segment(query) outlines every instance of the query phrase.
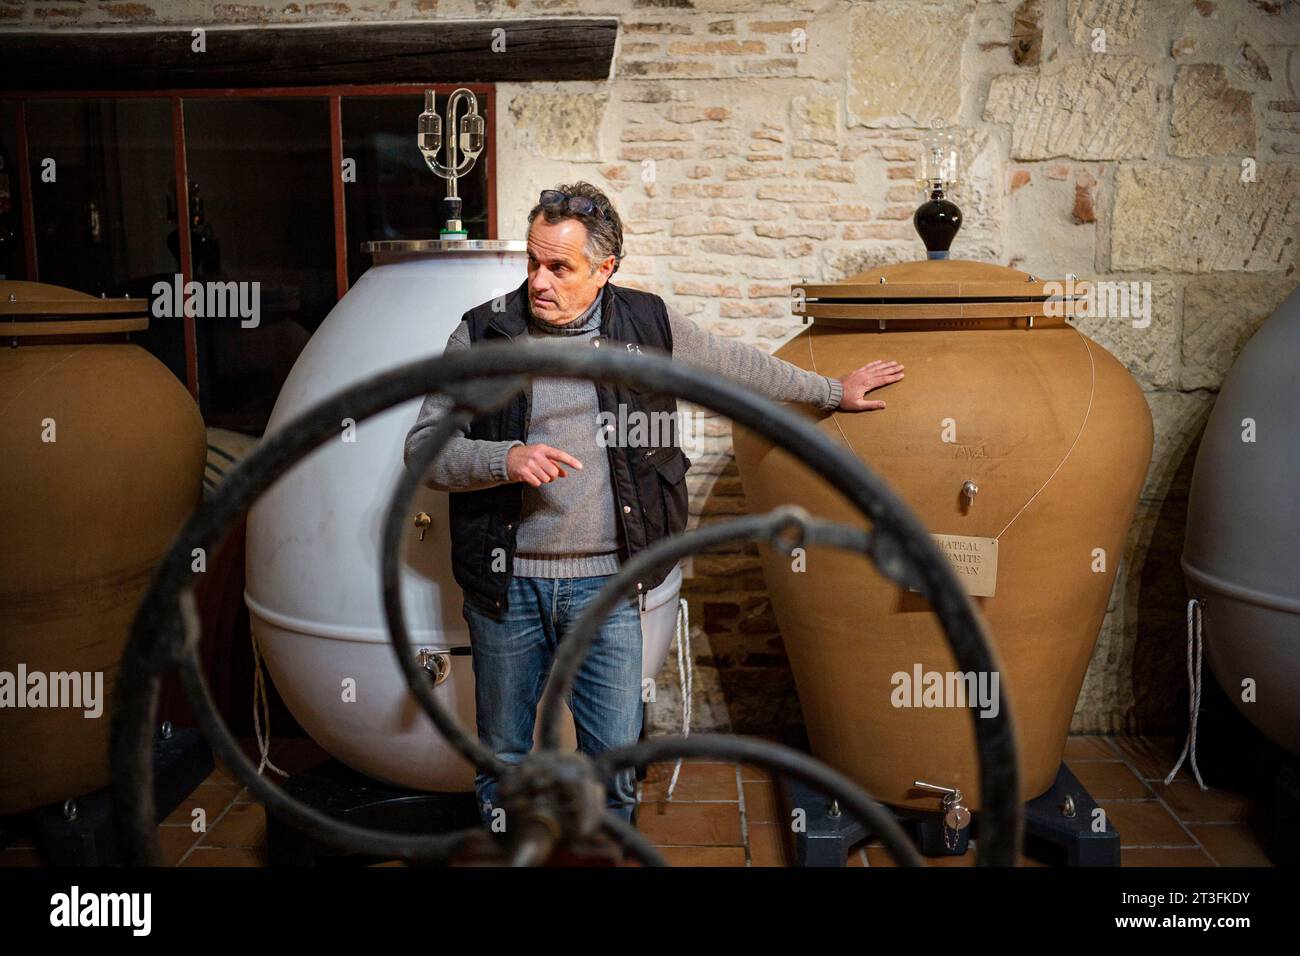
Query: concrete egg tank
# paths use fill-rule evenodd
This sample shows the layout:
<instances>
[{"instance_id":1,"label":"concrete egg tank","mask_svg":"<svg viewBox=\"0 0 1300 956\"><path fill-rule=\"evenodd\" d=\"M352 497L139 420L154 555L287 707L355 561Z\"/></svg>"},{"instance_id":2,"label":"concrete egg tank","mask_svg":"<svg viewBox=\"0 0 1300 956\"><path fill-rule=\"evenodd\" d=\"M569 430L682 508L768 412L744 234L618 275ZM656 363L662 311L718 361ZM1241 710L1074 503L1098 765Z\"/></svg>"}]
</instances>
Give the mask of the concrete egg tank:
<instances>
[{"instance_id":1,"label":"concrete egg tank","mask_svg":"<svg viewBox=\"0 0 1300 956\"><path fill-rule=\"evenodd\" d=\"M1192 477L1182 564L1189 594L1201 601L1204 651L1209 667L1230 699L1258 730L1289 753L1300 755L1300 531L1300 313L1300 291L1293 291L1247 343L1226 377L1203 434ZM1254 701L1243 701L1243 680L1254 681Z\"/></svg>"},{"instance_id":2,"label":"concrete egg tank","mask_svg":"<svg viewBox=\"0 0 1300 956\"><path fill-rule=\"evenodd\" d=\"M473 790L473 769L453 752L407 691L385 631L379 583L379 546L384 512L403 465L403 444L421 406L418 397L356 424L354 442L331 440L284 474L249 511L246 599L253 628L275 685L300 724L321 746L346 765L383 782L417 789L449 792ZM419 358L439 355L466 310L517 287L526 276L526 245L520 241L444 240L371 243L374 263L332 311L301 354L281 392L268 424L267 435L326 397L375 374ZM462 594L451 573L447 494L420 487L412 504L412 517L423 511L433 519L423 538L408 532L401 554L405 618L414 648L432 651L447 674L433 692L472 734L475 724L473 674L468 629L461 612ZM654 676L662 666L677 623L680 568L648 595L642 615L645 675ZM355 679L356 701L343 700L344 679Z\"/></svg>"},{"instance_id":3,"label":"concrete egg tank","mask_svg":"<svg viewBox=\"0 0 1300 956\"><path fill-rule=\"evenodd\" d=\"M837 378L877 358L903 363L906 378L869 396L887 401L886 410L826 415L795 407L833 441L846 445L894 490L940 541L987 626L1014 721L1023 799L1030 800L1051 787L1061 761L1075 704L1099 631L1152 449L1152 421L1143 394L1123 364L1067 323L1074 299L1016 269L957 259L933 259L872 269L837 284L799 286L815 323L775 353L802 368ZM956 664L927 601L881 576L866 558L835 550L809 549L803 571L786 556L761 546L763 568L815 753L890 805L934 812L939 799L912 787L915 780L962 790L974 810L980 803L976 744L968 707L898 705L895 691L919 674L954 672ZM790 501L820 516L860 526L864 523L836 492L778 448L738 426L735 450L749 508L756 513Z\"/></svg>"}]
</instances>

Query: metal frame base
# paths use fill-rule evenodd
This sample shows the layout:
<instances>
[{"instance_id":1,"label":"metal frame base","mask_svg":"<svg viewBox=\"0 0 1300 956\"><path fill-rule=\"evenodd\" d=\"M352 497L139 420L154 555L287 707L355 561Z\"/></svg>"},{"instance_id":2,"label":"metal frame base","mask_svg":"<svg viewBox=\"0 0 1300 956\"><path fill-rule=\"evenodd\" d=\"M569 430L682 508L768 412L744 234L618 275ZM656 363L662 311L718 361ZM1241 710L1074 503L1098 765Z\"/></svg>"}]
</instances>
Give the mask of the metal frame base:
<instances>
[{"instance_id":1,"label":"metal frame base","mask_svg":"<svg viewBox=\"0 0 1300 956\"><path fill-rule=\"evenodd\" d=\"M1052 786L1045 793L1024 805L1026 856L1073 867L1120 866L1120 835L1107 818L1104 831L1093 832L1093 812L1097 807L1096 802L1063 762ZM849 848L871 836L868 828L844 812L837 813L827 797L802 783L782 778L778 785L787 808L801 808L806 812L804 831L795 833L795 863L804 867L835 867L845 865ZM960 835L953 848L946 847L940 814L890 808L926 857L959 856L967 852L972 834L977 833L979 813ZM1068 795L1074 803L1074 815L1066 818L1061 809Z\"/></svg>"},{"instance_id":2,"label":"metal frame base","mask_svg":"<svg viewBox=\"0 0 1300 956\"><path fill-rule=\"evenodd\" d=\"M314 809L354 825L405 833L422 834L445 833L481 825L474 793L431 793L388 786L350 769L334 759L320 766L290 777L280 785L287 794ZM268 866L366 866L389 859L347 853L297 830L274 815L267 814L266 854Z\"/></svg>"},{"instance_id":3,"label":"metal frame base","mask_svg":"<svg viewBox=\"0 0 1300 956\"><path fill-rule=\"evenodd\" d=\"M107 787L71 799L76 814L70 818L65 810L67 800L0 820L0 843L21 835L31 837L45 863L53 867L109 866L120 863L112 810L111 787ZM213 756L209 745L197 729L173 730L167 740L156 735L153 747L154 802L156 809L156 822L161 822L195 790L213 771Z\"/></svg>"},{"instance_id":4,"label":"metal frame base","mask_svg":"<svg viewBox=\"0 0 1300 956\"><path fill-rule=\"evenodd\" d=\"M322 765L290 777L281 785L287 793L314 809L340 817L356 825L413 833L443 833L480 825L474 793L432 793L393 787L380 783L332 759ZM363 865L383 862L383 858L344 853L329 845L305 835L273 815L268 815L266 851L268 866ZM644 741L649 723L649 704L643 704L642 731L638 738ZM636 768L637 780L644 780L648 769L647 765Z\"/></svg>"}]
</instances>

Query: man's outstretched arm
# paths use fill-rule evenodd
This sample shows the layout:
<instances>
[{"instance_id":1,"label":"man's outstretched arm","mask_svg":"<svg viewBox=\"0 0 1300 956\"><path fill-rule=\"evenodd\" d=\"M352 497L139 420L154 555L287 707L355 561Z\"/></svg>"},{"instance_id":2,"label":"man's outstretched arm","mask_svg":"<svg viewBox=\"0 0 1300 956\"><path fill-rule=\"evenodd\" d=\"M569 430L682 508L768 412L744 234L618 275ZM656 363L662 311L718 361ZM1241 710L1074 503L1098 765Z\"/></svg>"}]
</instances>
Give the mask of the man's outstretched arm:
<instances>
[{"instance_id":1,"label":"man's outstretched arm","mask_svg":"<svg viewBox=\"0 0 1300 956\"><path fill-rule=\"evenodd\" d=\"M893 362L876 361L855 370L842 379L836 379L803 369L744 342L710 334L668 305L667 309L673 340L673 360L718 373L746 385L766 397L779 401L792 401L813 404L825 411L855 411L885 408L883 401L865 399L866 392L903 378L903 366Z\"/></svg>"},{"instance_id":2,"label":"man's outstretched arm","mask_svg":"<svg viewBox=\"0 0 1300 956\"><path fill-rule=\"evenodd\" d=\"M524 443L520 441L489 441L468 439L465 426L452 436L421 479L426 487L447 492L479 490L511 481L507 467L507 457L510 448ZM453 402L446 394L430 393L425 398L415 424L408 433L404 448L404 463L409 467L414 452L431 438L434 428L450 410ZM452 352L470 348L467 324L463 320L449 338L445 351Z\"/></svg>"}]
</instances>

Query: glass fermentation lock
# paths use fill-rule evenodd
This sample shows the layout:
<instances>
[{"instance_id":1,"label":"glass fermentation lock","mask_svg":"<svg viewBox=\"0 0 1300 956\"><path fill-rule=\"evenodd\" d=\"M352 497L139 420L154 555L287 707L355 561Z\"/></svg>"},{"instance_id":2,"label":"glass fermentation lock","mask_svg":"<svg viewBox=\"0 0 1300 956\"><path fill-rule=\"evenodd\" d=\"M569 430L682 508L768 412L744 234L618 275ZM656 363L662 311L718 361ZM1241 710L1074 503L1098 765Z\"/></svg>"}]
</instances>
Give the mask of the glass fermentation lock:
<instances>
[{"instance_id":1,"label":"glass fermentation lock","mask_svg":"<svg viewBox=\"0 0 1300 956\"><path fill-rule=\"evenodd\" d=\"M483 148L485 140L485 124L478 112L477 100L473 92L465 88L457 88L446 102L446 127L448 134L444 145L443 130L444 124L436 109L436 91L425 89L425 106L418 118L417 145L428 167L448 182L445 204L445 226L440 230L439 239L468 239L468 234L462 223L462 202L458 189L458 179L470 171ZM467 100L467 110L459 119L459 136L451 134L456 128L456 110L462 100ZM445 144L445 162L439 162L438 154ZM458 162L457 150L461 157Z\"/></svg>"}]
</instances>

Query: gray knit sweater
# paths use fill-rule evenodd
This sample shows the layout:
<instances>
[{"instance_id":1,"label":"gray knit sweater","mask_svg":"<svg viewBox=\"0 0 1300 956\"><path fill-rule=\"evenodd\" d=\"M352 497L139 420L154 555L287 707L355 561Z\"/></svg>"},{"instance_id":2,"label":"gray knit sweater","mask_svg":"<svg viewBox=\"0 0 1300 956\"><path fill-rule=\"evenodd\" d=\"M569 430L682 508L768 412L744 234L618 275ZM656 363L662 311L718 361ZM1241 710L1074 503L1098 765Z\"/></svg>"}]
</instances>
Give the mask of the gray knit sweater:
<instances>
[{"instance_id":1,"label":"gray knit sweater","mask_svg":"<svg viewBox=\"0 0 1300 956\"><path fill-rule=\"evenodd\" d=\"M539 377L531 383L532 408L527 438L529 444L545 444L563 450L584 464L583 470L566 466L567 475L535 488L525 482L513 574L517 576L559 578L614 574L618 569L619 533L606 449L596 441L599 408L594 382ZM673 359L723 375L775 400L811 403L827 411L837 408L843 395L841 382L797 367L746 343L712 335L668 306ZM464 429L450 440L423 477L427 487L448 492L477 490L508 482L506 465L508 449L525 442L470 440ZM534 347L588 347L601 328L601 296L599 292L590 307L574 321L560 328L531 319L526 343ZM406 462L426 438L451 405L446 396L430 393L405 441ZM467 326L463 320L448 339L447 352L471 347Z\"/></svg>"}]
</instances>

